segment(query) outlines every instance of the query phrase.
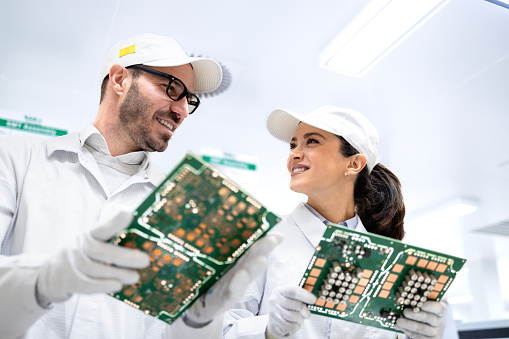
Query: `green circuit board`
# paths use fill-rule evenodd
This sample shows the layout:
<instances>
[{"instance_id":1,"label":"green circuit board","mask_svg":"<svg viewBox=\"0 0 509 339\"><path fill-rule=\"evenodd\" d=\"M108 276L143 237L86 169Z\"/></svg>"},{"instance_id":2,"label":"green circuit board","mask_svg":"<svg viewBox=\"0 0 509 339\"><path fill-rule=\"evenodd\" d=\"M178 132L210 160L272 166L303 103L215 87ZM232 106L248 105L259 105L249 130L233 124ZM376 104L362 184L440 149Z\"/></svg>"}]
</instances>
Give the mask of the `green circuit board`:
<instances>
[{"instance_id":1,"label":"green circuit board","mask_svg":"<svg viewBox=\"0 0 509 339\"><path fill-rule=\"evenodd\" d=\"M270 211L234 183L192 152L188 152L182 160L163 181L134 212L133 222L126 230L115 237L112 242L117 245L143 250L150 255L150 266L140 271L140 281L133 285L126 286L120 291L111 295L131 306L170 324L174 321L201 295L211 288L215 282L226 273L249 247L279 221L279 217Z\"/></svg>"},{"instance_id":2,"label":"green circuit board","mask_svg":"<svg viewBox=\"0 0 509 339\"><path fill-rule=\"evenodd\" d=\"M393 327L405 308L410 308L415 312L419 312L422 305L426 300L440 300L451 284L466 260L445 254L409 245L397 240L370 233L358 232L339 225L329 224L300 282L300 286L316 295L318 299L314 305L308 305L309 310L313 313L397 332Z\"/></svg>"}]
</instances>

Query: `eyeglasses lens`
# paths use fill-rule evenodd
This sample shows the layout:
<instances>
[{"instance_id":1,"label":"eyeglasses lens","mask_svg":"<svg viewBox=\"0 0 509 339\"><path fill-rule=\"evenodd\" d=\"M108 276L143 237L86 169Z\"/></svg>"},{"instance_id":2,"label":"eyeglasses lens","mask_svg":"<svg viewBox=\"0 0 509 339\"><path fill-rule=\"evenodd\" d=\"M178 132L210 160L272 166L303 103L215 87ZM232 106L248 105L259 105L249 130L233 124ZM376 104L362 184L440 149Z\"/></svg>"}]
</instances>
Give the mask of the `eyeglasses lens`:
<instances>
[{"instance_id":1,"label":"eyeglasses lens","mask_svg":"<svg viewBox=\"0 0 509 339\"><path fill-rule=\"evenodd\" d=\"M191 114L196 110L200 103L200 102L199 98L195 95L193 94L189 94L187 98L189 114Z\"/></svg>"},{"instance_id":2,"label":"eyeglasses lens","mask_svg":"<svg viewBox=\"0 0 509 339\"><path fill-rule=\"evenodd\" d=\"M200 102L198 98L193 93L188 92L184 84L178 79L174 78L168 85L167 90L167 94L172 100L177 101L181 100L185 96L187 100L189 113L190 114L194 112L198 106Z\"/></svg>"}]
</instances>

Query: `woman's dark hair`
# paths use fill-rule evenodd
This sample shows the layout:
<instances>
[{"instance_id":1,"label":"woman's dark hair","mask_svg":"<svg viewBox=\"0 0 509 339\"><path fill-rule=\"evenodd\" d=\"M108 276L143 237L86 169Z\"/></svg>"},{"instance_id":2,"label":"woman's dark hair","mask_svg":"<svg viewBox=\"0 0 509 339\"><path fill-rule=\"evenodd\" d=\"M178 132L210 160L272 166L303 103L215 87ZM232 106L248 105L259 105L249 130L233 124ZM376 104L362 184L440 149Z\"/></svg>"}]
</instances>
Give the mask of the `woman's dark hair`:
<instances>
[{"instance_id":1,"label":"woman's dark hair","mask_svg":"<svg viewBox=\"0 0 509 339\"><path fill-rule=\"evenodd\" d=\"M354 200L356 211L367 231L392 238L402 240L405 234L404 227L405 206L404 205L400 181L388 168L381 164L377 164L369 174L367 167L364 167L357 177L354 188ZM360 153L342 137L338 136L340 140L340 151L343 156L347 157Z\"/></svg>"}]
</instances>

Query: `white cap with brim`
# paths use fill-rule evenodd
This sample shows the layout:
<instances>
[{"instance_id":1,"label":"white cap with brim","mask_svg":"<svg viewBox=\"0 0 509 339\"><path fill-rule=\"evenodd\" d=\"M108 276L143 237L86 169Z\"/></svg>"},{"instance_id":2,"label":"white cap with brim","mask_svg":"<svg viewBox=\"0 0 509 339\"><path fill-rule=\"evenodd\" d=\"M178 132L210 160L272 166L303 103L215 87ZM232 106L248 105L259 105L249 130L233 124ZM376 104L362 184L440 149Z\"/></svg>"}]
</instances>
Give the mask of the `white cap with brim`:
<instances>
[{"instance_id":1,"label":"white cap with brim","mask_svg":"<svg viewBox=\"0 0 509 339\"><path fill-rule=\"evenodd\" d=\"M294 136L299 123L303 122L307 124L342 137L352 145L358 152L366 157L367 163L367 167L370 172L379 161L379 136L377 130L369 120L357 111L328 105L319 108L306 115L304 115L282 109L277 109L273 110L267 119L267 129L276 138L289 143Z\"/></svg>"},{"instance_id":2,"label":"white cap with brim","mask_svg":"<svg viewBox=\"0 0 509 339\"><path fill-rule=\"evenodd\" d=\"M222 80L222 69L218 62L210 58L194 57L189 57L175 39L169 37L151 33L144 33L131 36L123 39L113 45L107 54L104 60L101 71L101 81L108 75L112 66L116 64L126 67L138 64L149 66L162 67L169 67L192 64L194 72L194 87L193 92L198 93L203 93L210 92L218 88Z\"/></svg>"}]
</instances>

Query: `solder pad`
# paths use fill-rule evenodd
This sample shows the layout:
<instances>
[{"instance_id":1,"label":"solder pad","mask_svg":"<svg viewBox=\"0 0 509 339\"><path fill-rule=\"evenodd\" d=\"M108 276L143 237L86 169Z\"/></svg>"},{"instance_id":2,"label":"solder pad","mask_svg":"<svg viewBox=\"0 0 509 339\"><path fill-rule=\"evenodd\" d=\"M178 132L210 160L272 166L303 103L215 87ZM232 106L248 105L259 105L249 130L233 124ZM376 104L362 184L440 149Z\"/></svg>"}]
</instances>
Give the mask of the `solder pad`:
<instances>
[{"instance_id":1,"label":"solder pad","mask_svg":"<svg viewBox=\"0 0 509 339\"><path fill-rule=\"evenodd\" d=\"M342 226L329 224L300 282L300 286L316 295L318 299L314 305L307 305L311 312L317 314L393 331L395 323L405 308L411 308L417 313L425 300L440 300L451 284L457 273L465 263L465 259L409 245L397 240L370 233L357 232Z\"/></svg>"},{"instance_id":2,"label":"solder pad","mask_svg":"<svg viewBox=\"0 0 509 339\"><path fill-rule=\"evenodd\" d=\"M139 271L141 279L137 284L126 286L119 292L111 295L127 304L170 324L174 321L201 295L211 288L214 283L226 273L250 246L281 219L270 211L235 184L195 154L188 152L181 162L177 165L165 179L134 212L133 222L127 229L112 240L113 244L142 250L150 254L150 266Z\"/></svg>"}]
</instances>

